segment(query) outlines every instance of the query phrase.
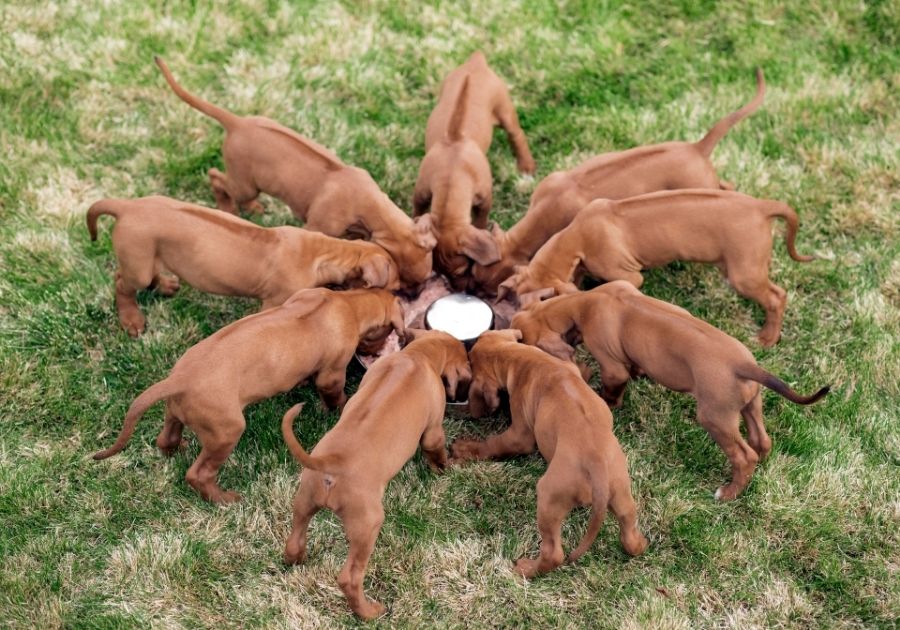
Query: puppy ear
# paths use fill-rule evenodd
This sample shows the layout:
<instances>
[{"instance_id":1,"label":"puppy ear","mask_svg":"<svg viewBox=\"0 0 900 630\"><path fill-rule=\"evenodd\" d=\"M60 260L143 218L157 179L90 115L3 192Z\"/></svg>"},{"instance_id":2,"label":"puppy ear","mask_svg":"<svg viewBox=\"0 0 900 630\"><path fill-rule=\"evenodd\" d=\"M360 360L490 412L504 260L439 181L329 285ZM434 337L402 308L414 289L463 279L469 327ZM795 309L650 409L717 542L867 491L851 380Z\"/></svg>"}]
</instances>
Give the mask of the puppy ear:
<instances>
[{"instance_id":1,"label":"puppy ear","mask_svg":"<svg viewBox=\"0 0 900 630\"><path fill-rule=\"evenodd\" d=\"M374 255L369 257L361 266L362 270L362 277L365 288L383 288L387 286L390 280L391 263L387 257L382 255Z\"/></svg>"},{"instance_id":2,"label":"puppy ear","mask_svg":"<svg viewBox=\"0 0 900 630\"><path fill-rule=\"evenodd\" d=\"M411 343L427 332L429 332L425 330L416 328L405 328L403 332L397 334L403 342L403 346L409 345Z\"/></svg>"},{"instance_id":3,"label":"puppy ear","mask_svg":"<svg viewBox=\"0 0 900 630\"><path fill-rule=\"evenodd\" d=\"M519 300L522 307L525 308L533 304L541 301L545 299L554 297L556 294L556 289L548 287L526 293L519 296Z\"/></svg>"},{"instance_id":4,"label":"puppy ear","mask_svg":"<svg viewBox=\"0 0 900 630\"><path fill-rule=\"evenodd\" d=\"M470 415L474 418L479 418L492 413L499 407L499 391L496 385L490 380L480 377L475 377L472 382L468 394L468 410Z\"/></svg>"},{"instance_id":5,"label":"puppy ear","mask_svg":"<svg viewBox=\"0 0 900 630\"><path fill-rule=\"evenodd\" d=\"M485 266L498 262L501 258L499 247L496 241L488 230L479 229L471 225L467 225L460 239L461 252L479 264Z\"/></svg>"},{"instance_id":6,"label":"puppy ear","mask_svg":"<svg viewBox=\"0 0 900 630\"><path fill-rule=\"evenodd\" d=\"M447 395L448 401L455 401L466 394L468 391L472 376L471 369L467 361L450 363L446 366L444 374L442 375Z\"/></svg>"},{"instance_id":7,"label":"puppy ear","mask_svg":"<svg viewBox=\"0 0 900 630\"><path fill-rule=\"evenodd\" d=\"M332 291L321 288L315 289L303 289L298 291L285 301L282 306L290 308L293 315L299 318L309 314L325 303Z\"/></svg>"},{"instance_id":8,"label":"puppy ear","mask_svg":"<svg viewBox=\"0 0 900 630\"><path fill-rule=\"evenodd\" d=\"M517 273L504 280L498 287L496 301L498 302L505 299L510 294L515 295L520 279L519 273Z\"/></svg>"},{"instance_id":9,"label":"puppy ear","mask_svg":"<svg viewBox=\"0 0 900 630\"><path fill-rule=\"evenodd\" d=\"M428 250L433 250L437 243L434 233L434 228L431 214L427 213L419 216L414 219L415 229L415 235L416 241L419 247Z\"/></svg>"},{"instance_id":10,"label":"puppy ear","mask_svg":"<svg viewBox=\"0 0 900 630\"><path fill-rule=\"evenodd\" d=\"M391 316L390 321L391 325L397 333L401 340L407 330L405 324L404 317L399 298L395 297L391 307Z\"/></svg>"},{"instance_id":11,"label":"puppy ear","mask_svg":"<svg viewBox=\"0 0 900 630\"><path fill-rule=\"evenodd\" d=\"M565 361L574 361L575 349L563 340L561 336L553 332L545 331L539 338L535 345L549 354Z\"/></svg>"}]
</instances>

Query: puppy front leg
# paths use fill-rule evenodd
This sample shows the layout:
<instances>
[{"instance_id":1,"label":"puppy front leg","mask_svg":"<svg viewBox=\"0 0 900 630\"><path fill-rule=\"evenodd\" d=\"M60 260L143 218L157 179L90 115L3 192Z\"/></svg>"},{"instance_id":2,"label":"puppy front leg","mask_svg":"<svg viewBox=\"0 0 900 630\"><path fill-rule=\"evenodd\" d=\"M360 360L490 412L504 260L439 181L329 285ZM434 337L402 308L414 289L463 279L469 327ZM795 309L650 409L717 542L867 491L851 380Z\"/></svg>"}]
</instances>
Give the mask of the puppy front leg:
<instances>
[{"instance_id":1,"label":"puppy front leg","mask_svg":"<svg viewBox=\"0 0 900 630\"><path fill-rule=\"evenodd\" d=\"M315 382L316 387L325 406L331 409L342 409L347 400L347 397L344 391L345 383L345 373L343 369L339 371L335 370L322 370L317 374Z\"/></svg>"},{"instance_id":2,"label":"puppy front leg","mask_svg":"<svg viewBox=\"0 0 900 630\"><path fill-rule=\"evenodd\" d=\"M617 408L622 406L625 389L630 378L630 374L627 368L622 364L609 359L603 360L598 358L601 368L601 374L602 388L600 392L601 398L608 404L610 408Z\"/></svg>"},{"instance_id":3,"label":"puppy front leg","mask_svg":"<svg viewBox=\"0 0 900 630\"><path fill-rule=\"evenodd\" d=\"M468 460L480 460L498 458L531 453L535 448L535 440L533 432L524 424L520 425L514 422L507 431L490 437L483 441L465 440L456 440L452 446L452 455L455 460L463 461Z\"/></svg>"},{"instance_id":4,"label":"puppy front leg","mask_svg":"<svg viewBox=\"0 0 900 630\"><path fill-rule=\"evenodd\" d=\"M499 106L497 112L497 118L507 134L517 159L517 167L521 174L533 175L536 169L536 165L529 148L525 134L521 128L515 108L507 93Z\"/></svg>"},{"instance_id":5,"label":"puppy front leg","mask_svg":"<svg viewBox=\"0 0 900 630\"><path fill-rule=\"evenodd\" d=\"M436 426L427 428L421 439L420 444L423 454L426 458L430 467L434 472L439 473L444 471L448 464L448 455L445 447L446 437L442 426L439 424Z\"/></svg>"}]
</instances>

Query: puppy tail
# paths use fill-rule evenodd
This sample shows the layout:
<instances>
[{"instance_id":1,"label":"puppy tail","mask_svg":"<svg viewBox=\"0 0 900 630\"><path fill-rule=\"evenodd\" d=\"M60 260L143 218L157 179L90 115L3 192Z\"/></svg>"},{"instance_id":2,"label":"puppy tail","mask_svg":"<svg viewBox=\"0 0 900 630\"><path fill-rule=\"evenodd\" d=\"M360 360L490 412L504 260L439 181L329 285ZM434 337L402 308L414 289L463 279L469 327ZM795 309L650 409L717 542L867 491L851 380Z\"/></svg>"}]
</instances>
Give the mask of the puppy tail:
<instances>
[{"instance_id":1,"label":"puppy tail","mask_svg":"<svg viewBox=\"0 0 900 630\"><path fill-rule=\"evenodd\" d=\"M570 564L576 562L592 545L599 533L601 529L606 516L609 497L608 492L605 488L594 484L592 499L592 512L584 535L580 543L567 557L566 563Z\"/></svg>"},{"instance_id":2,"label":"puppy tail","mask_svg":"<svg viewBox=\"0 0 900 630\"><path fill-rule=\"evenodd\" d=\"M119 209L115 200L111 199L103 199L93 204L89 209L86 215L86 221L91 240L96 241L98 235L97 230L97 220L100 215L109 215L118 219L119 215Z\"/></svg>"},{"instance_id":3,"label":"puppy tail","mask_svg":"<svg viewBox=\"0 0 900 630\"><path fill-rule=\"evenodd\" d=\"M717 144L728 132L734 125L757 110L763 103L765 92L765 82L762 68L756 68L757 88L756 95L748 104L717 122L703 138L695 145L700 153L708 158Z\"/></svg>"},{"instance_id":4,"label":"puppy tail","mask_svg":"<svg viewBox=\"0 0 900 630\"><path fill-rule=\"evenodd\" d=\"M450 119L447 132L447 136L450 141L458 141L462 139L462 127L467 109L467 98L469 83L469 76L467 75L464 80L457 97L453 112Z\"/></svg>"},{"instance_id":5,"label":"puppy tail","mask_svg":"<svg viewBox=\"0 0 900 630\"><path fill-rule=\"evenodd\" d=\"M177 96L194 108L215 119L228 131L240 122L240 117L224 109L214 105L192 94L183 88L175 79L168 67L166 63L161 57L154 55L154 61L161 70L166 81Z\"/></svg>"},{"instance_id":6,"label":"puppy tail","mask_svg":"<svg viewBox=\"0 0 900 630\"><path fill-rule=\"evenodd\" d=\"M773 202L770 216L776 216L784 219L787 225L787 229L785 237L786 247L791 258L799 262L809 262L816 259L814 255L801 255L796 251L795 244L795 240L799 225L799 220L795 211L788 204L781 202Z\"/></svg>"},{"instance_id":7,"label":"puppy tail","mask_svg":"<svg viewBox=\"0 0 900 630\"><path fill-rule=\"evenodd\" d=\"M123 426L114 444L107 449L98 452L93 455L93 459L98 460L105 459L123 450L134 431L138 420L152 405L177 393L177 386L168 378L151 386L136 398L131 405L126 414Z\"/></svg>"},{"instance_id":8,"label":"puppy tail","mask_svg":"<svg viewBox=\"0 0 900 630\"><path fill-rule=\"evenodd\" d=\"M800 395L784 382L765 370L754 364L750 364L736 370L736 375L741 378L749 379L759 383L794 403L805 405L813 404L830 392L830 386L823 387L814 394L807 396Z\"/></svg>"},{"instance_id":9,"label":"puppy tail","mask_svg":"<svg viewBox=\"0 0 900 630\"><path fill-rule=\"evenodd\" d=\"M292 407L284 414L281 427L283 437L290 452L296 461L306 468L323 472L330 472L329 470L335 463L335 456L321 457L313 457L306 452L294 434L293 429L293 423L305 404L301 403Z\"/></svg>"}]
</instances>

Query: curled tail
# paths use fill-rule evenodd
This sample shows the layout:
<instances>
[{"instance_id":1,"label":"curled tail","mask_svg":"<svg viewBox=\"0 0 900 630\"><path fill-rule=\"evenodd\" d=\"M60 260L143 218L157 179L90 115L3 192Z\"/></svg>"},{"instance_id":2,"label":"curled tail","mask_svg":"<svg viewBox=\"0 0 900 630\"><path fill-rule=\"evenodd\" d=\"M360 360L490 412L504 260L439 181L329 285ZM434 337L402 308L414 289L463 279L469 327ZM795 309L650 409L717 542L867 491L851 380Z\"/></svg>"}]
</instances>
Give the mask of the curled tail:
<instances>
[{"instance_id":1,"label":"curled tail","mask_svg":"<svg viewBox=\"0 0 900 630\"><path fill-rule=\"evenodd\" d=\"M754 364L750 364L736 370L736 375L741 378L749 379L757 382L761 384L794 403L808 405L816 402L825 396L830 390L830 386L823 387L815 393L809 396L803 396L797 393L785 383L775 376Z\"/></svg>"},{"instance_id":2,"label":"curled tail","mask_svg":"<svg viewBox=\"0 0 900 630\"><path fill-rule=\"evenodd\" d=\"M595 473L591 472L593 490L592 491L592 509L590 518L584 536L576 548L567 557L566 562L571 564L577 561L588 550L595 540L601 529L606 516L609 498L607 489L596 484L592 478Z\"/></svg>"},{"instance_id":3,"label":"curled tail","mask_svg":"<svg viewBox=\"0 0 900 630\"><path fill-rule=\"evenodd\" d=\"M123 450L134 431L138 420L152 405L177 393L177 386L168 379L164 379L150 387L136 398L127 411L122 429L114 444L110 447L94 454L92 459L99 460L105 459Z\"/></svg>"},{"instance_id":4,"label":"curled tail","mask_svg":"<svg viewBox=\"0 0 900 630\"><path fill-rule=\"evenodd\" d=\"M332 455L324 457L315 457L308 454L294 435L293 428L294 421L302 409L305 404L301 403L292 407L284 414L281 427L283 437L289 450L296 461L304 467L321 472L328 472L337 462L336 456Z\"/></svg>"},{"instance_id":5,"label":"curled tail","mask_svg":"<svg viewBox=\"0 0 900 630\"><path fill-rule=\"evenodd\" d=\"M756 95L748 104L718 121L710 130L696 145L702 155L709 157L716 145L728 132L734 125L757 110L763 103L765 92L765 82L762 68L756 68L757 88Z\"/></svg>"},{"instance_id":6,"label":"curled tail","mask_svg":"<svg viewBox=\"0 0 900 630\"><path fill-rule=\"evenodd\" d=\"M448 139L455 142L462 139L462 127L467 109L467 98L469 83L469 74L464 79L456 100L453 112L450 119L447 131L447 135Z\"/></svg>"},{"instance_id":7,"label":"curled tail","mask_svg":"<svg viewBox=\"0 0 900 630\"><path fill-rule=\"evenodd\" d=\"M164 60L161 57L154 55L154 61L163 73L165 79L174 92L184 101L194 108L211 117L217 120L228 131L241 121L240 117L224 109L214 105L190 93L177 83L175 79Z\"/></svg>"},{"instance_id":8,"label":"curled tail","mask_svg":"<svg viewBox=\"0 0 900 630\"><path fill-rule=\"evenodd\" d=\"M96 241L97 237L97 220L100 215L109 215L118 219L120 210L118 206L117 200L111 199L103 199L93 204L89 209L86 216L87 227L92 241Z\"/></svg>"},{"instance_id":9,"label":"curled tail","mask_svg":"<svg viewBox=\"0 0 900 630\"><path fill-rule=\"evenodd\" d=\"M799 225L799 220L797 214L791 207L784 203L775 201L770 212L770 216L776 216L784 219L787 225L787 229L785 237L786 247L791 258L799 262L808 262L815 260L815 256L809 255L799 255L795 248L795 240Z\"/></svg>"}]
</instances>

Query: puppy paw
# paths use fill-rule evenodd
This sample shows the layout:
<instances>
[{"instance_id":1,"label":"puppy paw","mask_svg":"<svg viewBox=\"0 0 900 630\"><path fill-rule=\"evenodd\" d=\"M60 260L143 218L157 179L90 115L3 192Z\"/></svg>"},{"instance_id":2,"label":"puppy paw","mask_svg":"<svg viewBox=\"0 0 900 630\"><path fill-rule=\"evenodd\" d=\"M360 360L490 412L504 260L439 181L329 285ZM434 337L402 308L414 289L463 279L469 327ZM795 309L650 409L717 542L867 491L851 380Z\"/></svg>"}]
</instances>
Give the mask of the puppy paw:
<instances>
[{"instance_id":1,"label":"puppy paw","mask_svg":"<svg viewBox=\"0 0 900 630\"><path fill-rule=\"evenodd\" d=\"M729 501L736 499L738 492L729 485L719 487L714 494L714 498L718 501L724 502Z\"/></svg>"},{"instance_id":2,"label":"puppy paw","mask_svg":"<svg viewBox=\"0 0 900 630\"><path fill-rule=\"evenodd\" d=\"M131 337L136 338L140 336L145 331L146 319L138 312L133 312L120 316L120 321L122 326Z\"/></svg>"},{"instance_id":3,"label":"puppy paw","mask_svg":"<svg viewBox=\"0 0 900 630\"><path fill-rule=\"evenodd\" d=\"M386 611L385 606L376 601L367 599L365 604L359 607L359 609L353 611L364 620L372 620L380 617L384 615Z\"/></svg>"},{"instance_id":4,"label":"puppy paw","mask_svg":"<svg viewBox=\"0 0 900 630\"><path fill-rule=\"evenodd\" d=\"M537 572L537 561L524 558L522 558L514 563L513 570L514 572L527 579L535 576Z\"/></svg>"},{"instance_id":5,"label":"puppy paw","mask_svg":"<svg viewBox=\"0 0 900 630\"><path fill-rule=\"evenodd\" d=\"M161 275L156 278L156 290L160 295L167 296L173 296L179 289L181 284L177 276Z\"/></svg>"},{"instance_id":6,"label":"puppy paw","mask_svg":"<svg viewBox=\"0 0 900 630\"><path fill-rule=\"evenodd\" d=\"M264 214L265 210L265 206L258 201L254 200L243 204L243 208L246 212L254 214Z\"/></svg>"}]
</instances>

